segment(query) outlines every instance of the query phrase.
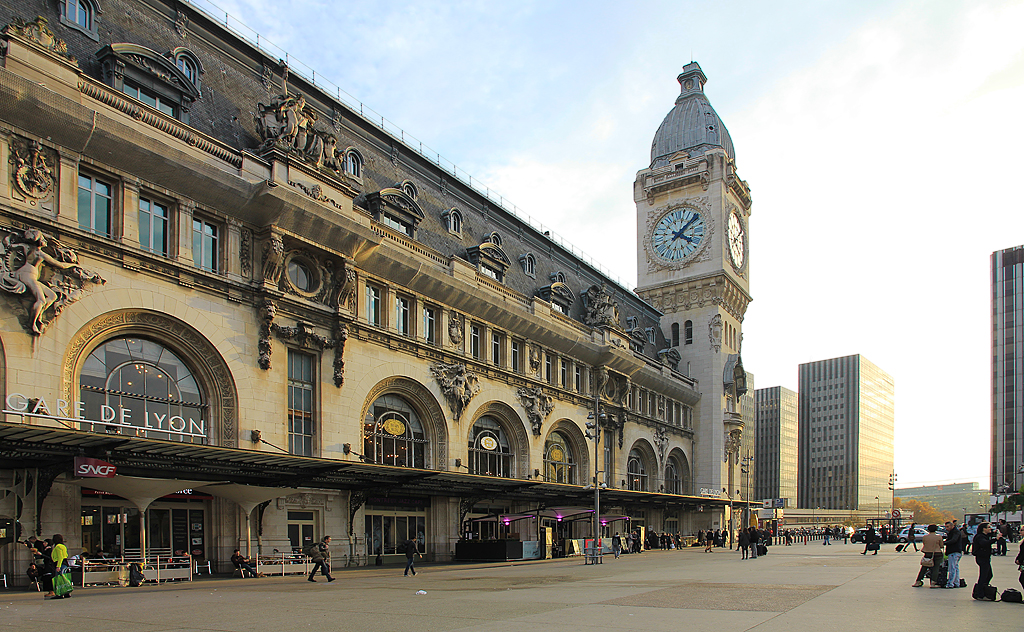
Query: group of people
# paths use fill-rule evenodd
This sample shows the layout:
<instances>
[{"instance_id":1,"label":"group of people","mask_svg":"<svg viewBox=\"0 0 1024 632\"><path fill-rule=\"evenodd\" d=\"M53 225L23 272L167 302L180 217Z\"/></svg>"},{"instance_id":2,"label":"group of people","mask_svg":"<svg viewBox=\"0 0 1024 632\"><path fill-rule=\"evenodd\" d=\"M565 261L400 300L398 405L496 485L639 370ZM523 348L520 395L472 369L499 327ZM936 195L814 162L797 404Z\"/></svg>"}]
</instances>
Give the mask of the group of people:
<instances>
[{"instance_id":1,"label":"group of people","mask_svg":"<svg viewBox=\"0 0 1024 632\"><path fill-rule=\"evenodd\" d=\"M30 550L32 554L32 561L26 571L31 584L41 584L45 592L44 599L71 597L70 592L58 596L55 592L54 581L58 575L69 573L68 557L68 550L61 534L55 534L52 538L40 540L31 535L24 543Z\"/></svg>"},{"instance_id":2,"label":"group of people","mask_svg":"<svg viewBox=\"0 0 1024 632\"><path fill-rule=\"evenodd\" d=\"M624 537L619 532L615 532L611 540L611 545L615 558L619 558L622 553L642 553L640 529L637 528L632 531L626 533ZM675 545L671 540L671 538L666 542L664 548L670 548ZM650 545L656 542L649 537L648 540L648 548L656 548ZM656 539L659 544L661 539Z\"/></svg>"}]
</instances>

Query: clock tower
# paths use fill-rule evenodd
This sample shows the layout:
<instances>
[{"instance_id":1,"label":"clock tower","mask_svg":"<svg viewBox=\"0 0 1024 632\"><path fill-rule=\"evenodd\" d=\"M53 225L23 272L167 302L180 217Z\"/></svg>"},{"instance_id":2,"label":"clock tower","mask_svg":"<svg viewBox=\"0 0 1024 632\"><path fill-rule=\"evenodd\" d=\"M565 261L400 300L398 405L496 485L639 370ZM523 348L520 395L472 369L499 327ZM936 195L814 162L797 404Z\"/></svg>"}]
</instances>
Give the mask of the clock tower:
<instances>
[{"instance_id":1,"label":"clock tower","mask_svg":"<svg viewBox=\"0 0 1024 632\"><path fill-rule=\"evenodd\" d=\"M737 176L735 150L729 133L703 93L707 79L697 63L689 63L678 77L681 93L654 136L650 166L638 172L633 189L637 210L638 294L663 313L662 324L667 341L681 354L680 370L697 379L702 398L693 411L694 432L693 493L736 498L739 487L738 466L744 426L754 422L743 418L738 400L746 390L746 377L740 356L743 317L749 301L749 223L751 200L748 185Z\"/></svg>"}]
</instances>

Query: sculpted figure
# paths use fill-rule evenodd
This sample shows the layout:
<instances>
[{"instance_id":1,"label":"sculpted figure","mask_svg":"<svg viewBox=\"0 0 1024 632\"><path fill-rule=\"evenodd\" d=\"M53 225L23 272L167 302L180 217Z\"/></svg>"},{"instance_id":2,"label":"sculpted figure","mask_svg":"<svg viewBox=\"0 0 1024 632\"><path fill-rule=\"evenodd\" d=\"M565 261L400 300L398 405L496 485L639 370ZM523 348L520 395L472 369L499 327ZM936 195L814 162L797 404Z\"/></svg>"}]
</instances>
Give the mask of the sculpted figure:
<instances>
[{"instance_id":1,"label":"sculpted figure","mask_svg":"<svg viewBox=\"0 0 1024 632\"><path fill-rule=\"evenodd\" d=\"M553 397L544 393L542 389L538 388L519 388L516 393L520 398L532 427L533 433L538 436L541 434L543 422L549 415L554 407Z\"/></svg>"},{"instance_id":2,"label":"sculpted figure","mask_svg":"<svg viewBox=\"0 0 1024 632\"><path fill-rule=\"evenodd\" d=\"M258 343L258 350L259 354L258 365L263 369L268 371L271 367L272 343L271 333L272 333L277 307L275 302L270 299L266 299L261 305L259 310L260 328L260 335Z\"/></svg>"},{"instance_id":3,"label":"sculpted figure","mask_svg":"<svg viewBox=\"0 0 1024 632\"><path fill-rule=\"evenodd\" d=\"M270 239L263 247L263 269L262 271L264 283L268 283L274 285L278 285L282 271L284 256L284 246L282 238L277 235L272 235Z\"/></svg>"},{"instance_id":4,"label":"sculpted figure","mask_svg":"<svg viewBox=\"0 0 1024 632\"><path fill-rule=\"evenodd\" d=\"M430 368L448 402L453 414L454 419L458 421L470 401L480 389L477 376L474 372L468 370L465 364L452 364L436 363Z\"/></svg>"},{"instance_id":5,"label":"sculpted figure","mask_svg":"<svg viewBox=\"0 0 1024 632\"><path fill-rule=\"evenodd\" d=\"M19 237L13 234L7 236L0 247L0 288L15 294L28 294L32 302L29 312L29 330L36 335L41 334L45 326L44 315L49 308L54 307L55 315L66 305L77 299L82 283L87 281L102 284L106 281L97 274L86 272L79 266L77 256L72 250L59 246L55 248L56 258L43 250L48 247L48 239L37 229L28 229ZM44 280L47 266L66 273L59 272L51 276L48 281Z\"/></svg>"},{"instance_id":6,"label":"sculpted figure","mask_svg":"<svg viewBox=\"0 0 1024 632\"><path fill-rule=\"evenodd\" d=\"M587 312L585 318L586 324L593 326L619 326L619 318L618 303L614 301L605 284L592 285L585 294Z\"/></svg>"}]
</instances>

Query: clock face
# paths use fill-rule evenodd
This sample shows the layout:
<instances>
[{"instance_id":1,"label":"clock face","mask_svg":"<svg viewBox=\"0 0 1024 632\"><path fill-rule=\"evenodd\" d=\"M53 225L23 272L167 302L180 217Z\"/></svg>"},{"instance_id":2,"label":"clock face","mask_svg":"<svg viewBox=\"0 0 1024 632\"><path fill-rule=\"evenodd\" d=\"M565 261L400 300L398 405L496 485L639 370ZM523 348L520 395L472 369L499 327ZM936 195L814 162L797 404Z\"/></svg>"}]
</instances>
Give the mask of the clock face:
<instances>
[{"instance_id":1,"label":"clock face","mask_svg":"<svg viewBox=\"0 0 1024 632\"><path fill-rule=\"evenodd\" d=\"M669 261L681 261L696 252L703 241L706 229L704 217L693 209L684 207L673 210L660 219L653 231L651 238L651 244L654 251L660 257Z\"/></svg>"},{"instance_id":2,"label":"clock face","mask_svg":"<svg viewBox=\"0 0 1024 632\"><path fill-rule=\"evenodd\" d=\"M730 214L728 222L727 233L728 245L731 258L734 265L737 269L742 268L745 260L745 235L743 225L737 213L735 211Z\"/></svg>"}]
</instances>

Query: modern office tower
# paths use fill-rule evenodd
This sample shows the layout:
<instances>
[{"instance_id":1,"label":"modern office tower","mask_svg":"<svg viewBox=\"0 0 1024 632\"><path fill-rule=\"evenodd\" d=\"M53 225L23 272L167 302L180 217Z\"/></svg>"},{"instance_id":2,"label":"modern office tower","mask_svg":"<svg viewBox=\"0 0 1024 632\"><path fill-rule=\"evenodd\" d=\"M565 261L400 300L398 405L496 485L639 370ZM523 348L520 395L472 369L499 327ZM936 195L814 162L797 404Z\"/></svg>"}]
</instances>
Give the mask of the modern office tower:
<instances>
[{"instance_id":1,"label":"modern office tower","mask_svg":"<svg viewBox=\"0 0 1024 632\"><path fill-rule=\"evenodd\" d=\"M1004 487L1019 488L1024 479L1019 470L1024 464L1024 398L1021 394L1024 371L1024 245L992 253L991 260L992 305L992 401L991 488L994 493Z\"/></svg>"},{"instance_id":2,"label":"modern office tower","mask_svg":"<svg viewBox=\"0 0 1024 632\"><path fill-rule=\"evenodd\" d=\"M795 505L797 500L798 442L798 407L797 392L778 386L755 390L757 440L751 476L752 480L750 498L755 499L780 498L788 499L789 505Z\"/></svg>"},{"instance_id":3,"label":"modern office tower","mask_svg":"<svg viewBox=\"0 0 1024 632\"><path fill-rule=\"evenodd\" d=\"M894 403L894 383L893 378L859 354L799 365L799 447L798 506L804 508L867 510L874 506L880 512L891 504L891 492L888 488L889 475L893 471Z\"/></svg>"},{"instance_id":4,"label":"modern office tower","mask_svg":"<svg viewBox=\"0 0 1024 632\"><path fill-rule=\"evenodd\" d=\"M752 459L757 451L758 430L756 422L755 380L753 372L746 372L747 392L740 399L740 411L745 421L740 449L738 454L741 464L745 463L749 466L753 464L753 460L743 462L743 458L749 455ZM737 488L729 491L735 496L745 498L753 498L748 494L755 488L756 470L742 467L737 480ZM746 474L742 473L744 469L749 470Z\"/></svg>"}]
</instances>

